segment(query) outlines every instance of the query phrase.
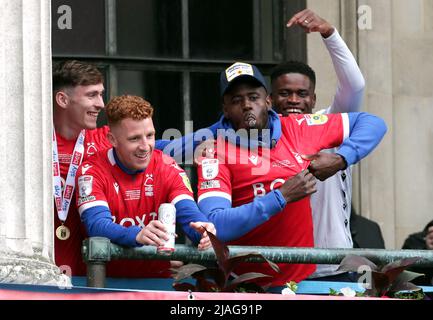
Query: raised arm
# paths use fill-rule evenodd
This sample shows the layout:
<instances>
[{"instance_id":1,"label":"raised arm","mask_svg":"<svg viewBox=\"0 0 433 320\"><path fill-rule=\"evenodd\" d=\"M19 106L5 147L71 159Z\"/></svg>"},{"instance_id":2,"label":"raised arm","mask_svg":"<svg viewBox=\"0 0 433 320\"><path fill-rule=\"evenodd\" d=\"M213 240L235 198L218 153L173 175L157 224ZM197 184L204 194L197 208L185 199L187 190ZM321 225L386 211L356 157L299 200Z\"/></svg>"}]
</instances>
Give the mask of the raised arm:
<instances>
[{"instance_id":1,"label":"raised arm","mask_svg":"<svg viewBox=\"0 0 433 320\"><path fill-rule=\"evenodd\" d=\"M364 93L365 85L365 81L363 76L352 53L336 29L327 21L309 9L305 9L292 17L287 24L287 27L297 25L303 28L306 33L319 32L332 60L338 81L337 89L331 106L327 109L327 113L356 112L360 110Z\"/></svg>"}]
</instances>

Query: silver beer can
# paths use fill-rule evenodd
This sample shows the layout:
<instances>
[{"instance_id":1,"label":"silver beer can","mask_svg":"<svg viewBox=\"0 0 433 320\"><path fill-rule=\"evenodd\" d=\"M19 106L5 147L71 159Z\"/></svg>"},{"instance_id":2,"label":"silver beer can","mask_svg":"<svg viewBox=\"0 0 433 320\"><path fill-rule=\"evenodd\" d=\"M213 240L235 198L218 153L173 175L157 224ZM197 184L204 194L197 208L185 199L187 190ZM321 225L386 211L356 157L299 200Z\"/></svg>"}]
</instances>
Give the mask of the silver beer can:
<instances>
[{"instance_id":1,"label":"silver beer can","mask_svg":"<svg viewBox=\"0 0 433 320\"><path fill-rule=\"evenodd\" d=\"M175 250L175 239L176 217L176 210L175 206L170 203L164 203L159 206L158 212L158 220L163 223L169 236L169 240L165 242L165 244L161 246L157 247L157 252L161 254L167 255L171 255Z\"/></svg>"}]
</instances>

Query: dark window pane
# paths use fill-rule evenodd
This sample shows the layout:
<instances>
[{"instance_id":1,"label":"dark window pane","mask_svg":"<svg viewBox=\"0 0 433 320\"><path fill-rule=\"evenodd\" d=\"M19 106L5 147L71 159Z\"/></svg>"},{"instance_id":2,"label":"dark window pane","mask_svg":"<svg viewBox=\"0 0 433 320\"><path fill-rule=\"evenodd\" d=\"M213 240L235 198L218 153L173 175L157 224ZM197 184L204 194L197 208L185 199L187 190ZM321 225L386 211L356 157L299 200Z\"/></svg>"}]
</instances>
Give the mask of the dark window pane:
<instances>
[{"instance_id":1,"label":"dark window pane","mask_svg":"<svg viewBox=\"0 0 433 320\"><path fill-rule=\"evenodd\" d=\"M54 54L86 54L105 55L105 0L94 0L90 1L82 0L52 0L52 48Z\"/></svg>"},{"instance_id":2,"label":"dark window pane","mask_svg":"<svg viewBox=\"0 0 433 320\"><path fill-rule=\"evenodd\" d=\"M173 57L180 57L182 54L181 2L172 0L130 0L126 1L118 1L116 11L117 23L117 51L119 55L130 56Z\"/></svg>"},{"instance_id":3,"label":"dark window pane","mask_svg":"<svg viewBox=\"0 0 433 320\"><path fill-rule=\"evenodd\" d=\"M191 116L193 121L194 129L195 130L209 126L217 121L222 110L221 99L219 93L219 73L191 73Z\"/></svg>"},{"instance_id":4,"label":"dark window pane","mask_svg":"<svg viewBox=\"0 0 433 320\"><path fill-rule=\"evenodd\" d=\"M118 95L127 94L138 95L149 101L154 108L154 114L153 119L157 137L160 138L166 129L173 128L183 132L183 117L182 104L181 81L182 78L180 73L176 72L140 71L120 70L118 73Z\"/></svg>"},{"instance_id":5,"label":"dark window pane","mask_svg":"<svg viewBox=\"0 0 433 320\"><path fill-rule=\"evenodd\" d=\"M190 53L192 58L221 59L253 59L253 1L249 0L189 0L189 15Z\"/></svg>"}]
</instances>

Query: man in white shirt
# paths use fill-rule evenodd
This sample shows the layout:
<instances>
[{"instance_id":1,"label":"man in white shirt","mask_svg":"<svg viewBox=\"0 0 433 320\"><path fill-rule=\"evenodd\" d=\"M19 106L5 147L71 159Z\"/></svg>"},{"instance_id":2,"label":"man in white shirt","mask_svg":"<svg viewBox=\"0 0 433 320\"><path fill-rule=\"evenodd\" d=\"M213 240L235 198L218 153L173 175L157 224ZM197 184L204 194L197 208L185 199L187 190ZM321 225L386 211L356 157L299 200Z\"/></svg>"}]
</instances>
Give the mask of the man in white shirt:
<instances>
[{"instance_id":1,"label":"man in white shirt","mask_svg":"<svg viewBox=\"0 0 433 320\"><path fill-rule=\"evenodd\" d=\"M337 149L329 150L307 157L313 160L309 169L319 180L317 184L317 192L311 196L311 202L313 218L315 247L326 248L352 248L353 244L349 225L352 193L352 171L351 167L346 168L348 163L355 163L367 154L361 154L351 161L347 157L350 146L346 145ZM294 15L287 24L288 28L294 25L302 27L307 33L314 32L320 32L324 43L328 50L336 72L338 80L337 90L332 103L328 108L318 111L318 113L331 113L354 112L360 111L365 85L364 79L355 59L336 29L328 22L310 10L306 9ZM315 85L315 73L309 66L301 62L290 62L280 65L275 68L271 76L272 88L272 102L276 111L284 115L292 113L311 113L316 104ZM310 278L326 280L355 281L351 274L340 274L336 270L339 265L317 265L317 270Z\"/></svg>"}]
</instances>

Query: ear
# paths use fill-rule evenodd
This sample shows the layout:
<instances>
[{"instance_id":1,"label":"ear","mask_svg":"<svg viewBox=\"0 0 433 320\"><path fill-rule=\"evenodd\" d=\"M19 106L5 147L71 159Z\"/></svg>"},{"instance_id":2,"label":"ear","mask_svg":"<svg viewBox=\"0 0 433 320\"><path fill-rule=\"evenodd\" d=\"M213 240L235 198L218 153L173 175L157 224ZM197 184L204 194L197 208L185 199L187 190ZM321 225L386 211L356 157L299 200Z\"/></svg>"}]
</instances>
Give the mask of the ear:
<instances>
[{"instance_id":1,"label":"ear","mask_svg":"<svg viewBox=\"0 0 433 320\"><path fill-rule=\"evenodd\" d=\"M69 98L67 94L63 91L57 91L55 95L55 101L58 106L64 109L66 109L69 101Z\"/></svg>"},{"instance_id":2,"label":"ear","mask_svg":"<svg viewBox=\"0 0 433 320\"><path fill-rule=\"evenodd\" d=\"M116 138L112 132L111 129L110 130L107 134L107 137L109 141L113 147L117 147L117 142Z\"/></svg>"},{"instance_id":3,"label":"ear","mask_svg":"<svg viewBox=\"0 0 433 320\"><path fill-rule=\"evenodd\" d=\"M316 95L314 92L312 100L312 109L316 108L315 107L316 101Z\"/></svg>"},{"instance_id":4,"label":"ear","mask_svg":"<svg viewBox=\"0 0 433 320\"><path fill-rule=\"evenodd\" d=\"M267 110L271 110L272 108L272 99L271 95L267 95L266 100L265 98L267 109Z\"/></svg>"}]
</instances>

